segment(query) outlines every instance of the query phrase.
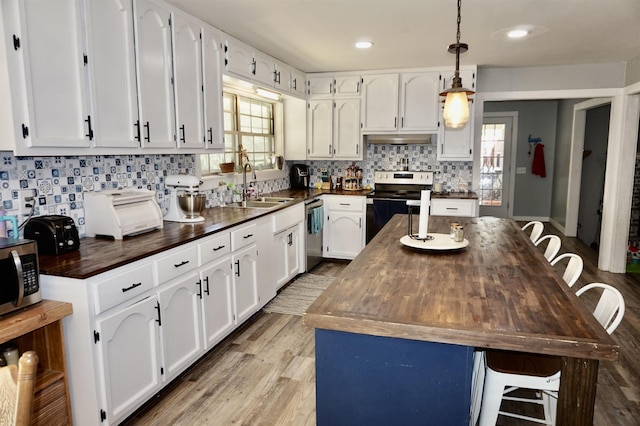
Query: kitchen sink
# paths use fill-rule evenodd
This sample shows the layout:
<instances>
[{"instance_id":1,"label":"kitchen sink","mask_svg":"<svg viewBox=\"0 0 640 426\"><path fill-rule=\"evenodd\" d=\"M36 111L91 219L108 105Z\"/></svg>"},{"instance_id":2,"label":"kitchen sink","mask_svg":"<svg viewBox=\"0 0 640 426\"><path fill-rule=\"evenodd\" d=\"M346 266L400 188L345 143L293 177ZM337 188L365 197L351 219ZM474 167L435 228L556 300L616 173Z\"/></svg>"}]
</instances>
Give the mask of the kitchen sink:
<instances>
[{"instance_id":1,"label":"kitchen sink","mask_svg":"<svg viewBox=\"0 0 640 426\"><path fill-rule=\"evenodd\" d=\"M267 197L261 197L254 199L247 200L246 207L243 206L242 202L237 202L229 203L224 206L228 207L237 208L259 208L268 209L277 207L287 203L295 199L291 197Z\"/></svg>"},{"instance_id":2,"label":"kitchen sink","mask_svg":"<svg viewBox=\"0 0 640 426\"><path fill-rule=\"evenodd\" d=\"M259 199L253 200L251 201L269 202L286 203L294 200L294 198L288 197L260 197Z\"/></svg>"},{"instance_id":3,"label":"kitchen sink","mask_svg":"<svg viewBox=\"0 0 640 426\"><path fill-rule=\"evenodd\" d=\"M277 207L282 205L295 199L294 198L282 197L262 197L257 199L247 200L245 207L242 202L235 202L226 204L226 207L241 208L259 208L268 209Z\"/></svg>"}]
</instances>

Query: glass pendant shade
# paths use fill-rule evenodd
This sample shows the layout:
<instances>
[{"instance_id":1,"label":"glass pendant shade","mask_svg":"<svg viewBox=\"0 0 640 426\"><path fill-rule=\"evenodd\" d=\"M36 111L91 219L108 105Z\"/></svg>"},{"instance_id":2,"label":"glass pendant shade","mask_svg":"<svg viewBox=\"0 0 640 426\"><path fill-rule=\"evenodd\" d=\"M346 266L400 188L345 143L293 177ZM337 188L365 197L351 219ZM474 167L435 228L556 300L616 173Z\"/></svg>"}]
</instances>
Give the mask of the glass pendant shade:
<instances>
[{"instance_id":1,"label":"glass pendant shade","mask_svg":"<svg viewBox=\"0 0 640 426\"><path fill-rule=\"evenodd\" d=\"M465 126L469 119L469 104L466 90L460 91L447 91L443 114L444 121L447 128L457 129Z\"/></svg>"}]
</instances>

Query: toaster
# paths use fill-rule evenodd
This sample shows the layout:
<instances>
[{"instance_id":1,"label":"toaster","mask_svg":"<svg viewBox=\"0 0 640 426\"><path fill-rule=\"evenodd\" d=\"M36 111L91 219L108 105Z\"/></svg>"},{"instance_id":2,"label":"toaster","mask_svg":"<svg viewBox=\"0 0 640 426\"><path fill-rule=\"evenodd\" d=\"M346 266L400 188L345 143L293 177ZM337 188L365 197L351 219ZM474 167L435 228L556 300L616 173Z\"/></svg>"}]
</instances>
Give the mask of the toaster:
<instances>
[{"instance_id":1,"label":"toaster","mask_svg":"<svg viewBox=\"0 0 640 426\"><path fill-rule=\"evenodd\" d=\"M24 230L24 238L37 241L38 253L43 254L52 254L57 255L74 251L79 248L79 237L77 229L72 218L60 215L46 215L31 218L26 224Z\"/></svg>"}]
</instances>

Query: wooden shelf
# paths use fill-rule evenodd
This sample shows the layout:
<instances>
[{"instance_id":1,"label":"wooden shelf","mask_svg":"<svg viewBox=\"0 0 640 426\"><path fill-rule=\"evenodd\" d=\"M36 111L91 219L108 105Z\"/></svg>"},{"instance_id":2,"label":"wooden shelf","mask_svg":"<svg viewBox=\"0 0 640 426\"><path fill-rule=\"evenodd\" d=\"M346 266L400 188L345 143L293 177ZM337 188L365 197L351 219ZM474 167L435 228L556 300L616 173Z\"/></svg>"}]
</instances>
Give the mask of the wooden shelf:
<instances>
[{"instance_id":1,"label":"wooden shelf","mask_svg":"<svg viewBox=\"0 0 640 426\"><path fill-rule=\"evenodd\" d=\"M0 318L0 344L14 339L21 354L26 351L33 350L37 353L39 360L34 390L35 396L32 423L36 425L65 424L71 424L71 415L66 374L65 352L62 325L62 319L72 313L72 305L68 303L48 300L44 300L38 303Z\"/></svg>"}]
</instances>

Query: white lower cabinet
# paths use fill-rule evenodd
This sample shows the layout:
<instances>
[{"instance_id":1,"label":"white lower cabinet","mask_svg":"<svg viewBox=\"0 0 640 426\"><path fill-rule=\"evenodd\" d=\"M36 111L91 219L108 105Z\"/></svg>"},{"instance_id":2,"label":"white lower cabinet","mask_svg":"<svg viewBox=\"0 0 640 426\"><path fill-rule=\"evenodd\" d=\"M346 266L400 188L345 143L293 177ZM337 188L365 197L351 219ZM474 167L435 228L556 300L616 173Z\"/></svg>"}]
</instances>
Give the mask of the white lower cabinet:
<instances>
[{"instance_id":1,"label":"white lower cabinet","mask_svg":"<svg viewBox=\"0 0 640 426\"><path fill-rule=\"evenodd\" d=\"M235 324L234 319L232 284L233 280L230 267L231 263L231 257L227 255L218 260L206 265L200 272L202 281L201 286L202 321L203 327L205 349L209 349L221 340L233 329Z\"/></svg>"},{"instance_id":2,"label":"white lower cabinet","mask_svg":"<svg viewBox=\"0 0 640 426\"><path fill-rule=\"evenodd\" d=\"M300 257L299 226L295 225L278 233L274 236L275 242L274 257L275 257L273 266L276 270L276 285L278 289L288 282L299 273L300 267Z\"/></svg>"},{"instance_id":3,"label":"white lower cabinet","mask_svg":"<svg viewBox=\"0 0 640 426\"><path fill-rule=\"evenodd\" d=\"M233 269L234 273L233 276L234 302L236 323L242 322L258 310L259 301L258 297L257 256L258 258L257 243L233 252L232 257Z\"/></svg>"},{"instance_id":4,"label":"white lower cabinet","mask_svg":"<svg viewBox=\"0 0 640 426\"><path fill-rule=\"evenodd\" d=\"M101 382L99 394L103 397L93 419L77 419L74 411L74 424L96 424L99 416L101 421L107 424L113 424L144 402L161 388L161 373L159 331L159 304L155 295L151 295L123 308L110 311L95 321L95 330L92 336L95 342L97 359L95 365L96 372ZM83 384L84 392L92 392L90 377L76 377L78 373L74 368L74 351L67 351L72 388ZM72 404L77 403L72 396Z\"/></svg>"},{"instance_id":5,"label":"white lower cabinet","mask_svg":"<svg viewBox=\"0 0 640 426\"><path fill-rule=\"evenodd\" d=\"M230 229L214 234L86 279L75 279L41 274L41 289L45 298L73 303L74 314L64 319L65 350L67 355L73 423L83 425L108 425L120 423L264 305L275 295L275 287L271 281L270 254L273 238L271 216L265 216Z\"/></svg>"},{"instance_id":6,"label":"white lower cabinet","mask_svg":"<svg viewBox=\"0 0 640 426\"><path fill-rule=\"evenodd\" d=\"M199 288L199 272L195 271L162 286L158 291L158 296L160 311L160 326L162 342L163 364L163 376L165 382L172 379L193 363L202 353L203 348L202 341L200 300L198 292Z\"/></svg>"},{"instance_id":7,"label":"white lower cabinet","mask_svg":"<svg viewBox=\"0 0 640 426\"><path fill-rule=\"evenodd\" d=\"M366 201L365 197L357 196L332 196L325 196L324 201L326 218L323 236L323 256L331 258L352 259L356 257L365 246L366 236Z\"/></svg>"},{"instance_id":8,"label":"white lower cabinet","mask_svg":"<svg viewBox=\"0 0 640 426\"><path fill-rule=\"evenodd\" d=\"M430 214L434 216L445 216L468 217L478 217L478 199L432 199L431 201Z\"/></svg>"}]
</instances>

